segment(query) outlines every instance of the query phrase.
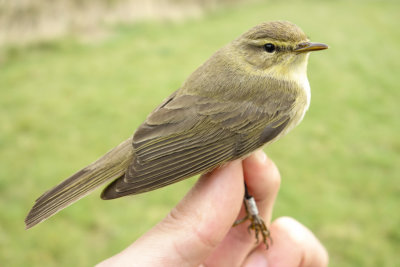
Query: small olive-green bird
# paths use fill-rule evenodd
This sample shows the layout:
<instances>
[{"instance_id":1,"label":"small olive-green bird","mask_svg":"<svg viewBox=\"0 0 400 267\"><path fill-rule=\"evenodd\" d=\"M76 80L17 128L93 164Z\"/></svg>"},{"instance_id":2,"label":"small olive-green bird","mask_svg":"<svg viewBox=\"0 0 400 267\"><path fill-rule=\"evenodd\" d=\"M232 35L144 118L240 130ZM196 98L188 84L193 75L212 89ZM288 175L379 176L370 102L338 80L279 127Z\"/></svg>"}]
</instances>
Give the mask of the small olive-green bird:
<instances>
[{"instance_id":1,"label":"small olive-green bird","mask_svg":"<svg viewBox=\"0 0 400 267\"><path fill-rule=\"evenodd\" d=\"M112 199L142 193L160 188L198 174L209 171L229 161L246 157L255 150L282 137L301 122L310 104L310 88L306 72L309 52L328 48L325 44L310 42L302 30L294 24L284 21L275 21L260 24L252 28L216 52L202 65L190 75L180 88L162 102L136 131L133 136L126 140L93 163L79 171L38 198L25 220L26 227L30 228L58 212L107 182L111 182L101 194L101 199ZM246 190L245 202L251 223L250 228L263 235L264 241L268 236L268 231L258 214L253 200Z\"/></svg>"}]
</instances>

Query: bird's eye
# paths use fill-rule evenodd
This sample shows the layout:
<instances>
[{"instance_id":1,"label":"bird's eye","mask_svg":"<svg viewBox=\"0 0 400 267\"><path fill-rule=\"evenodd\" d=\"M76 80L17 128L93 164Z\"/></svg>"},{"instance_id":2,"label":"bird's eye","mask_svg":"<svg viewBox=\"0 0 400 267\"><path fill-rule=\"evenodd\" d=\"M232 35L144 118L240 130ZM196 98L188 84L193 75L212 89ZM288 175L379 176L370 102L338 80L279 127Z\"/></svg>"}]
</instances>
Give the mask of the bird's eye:
<instances>
[{"instance_id":1,"label":"bird's eye","mask_svg":"<svg viewBox=\"0 0 400 267\"><path fill-rule=\"evenodd\" d=\"M266 52L271 53L273 53L274 52L276 48L274 44L270 43L268 43L264 45L264 47L266 51Z\"/></svg>"}]
</instances>

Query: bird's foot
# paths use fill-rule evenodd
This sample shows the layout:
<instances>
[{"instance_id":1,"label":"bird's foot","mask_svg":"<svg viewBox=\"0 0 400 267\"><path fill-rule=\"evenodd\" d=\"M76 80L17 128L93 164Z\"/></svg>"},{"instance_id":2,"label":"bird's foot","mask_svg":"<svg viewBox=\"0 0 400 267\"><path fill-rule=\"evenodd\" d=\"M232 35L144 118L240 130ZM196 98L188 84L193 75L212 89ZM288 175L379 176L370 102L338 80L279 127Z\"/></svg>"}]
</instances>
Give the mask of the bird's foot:
<instances>
[{"instance_id":1,"label":"bird's foot","mask_svg":"<svg viewBox=\"0 0 400 267\"><path fill-rule=\"evenodd\" d=\"M263 219L259 216L256 204L253 197L244 200L247 215L245 217L234 222L233 226L236 226L248 220L250 221L250 224L247 229L250 235L252 230L253 231L254 231L256 239L256 243L260 242L259 241L259 235L261 235L263 242L268 250L270 243L272 246L272 239L270 233L270 232Z\"/></svg>"},{"instance_id":2,"label":"bird's foot","mask_svg":"<svg viewBox=\"0 0 400 267\"><path fill-rule=\"evenodd\" d=\"M263 219L258 215L252 215L254 216L250 216L249 221L250 219L250 224L248 227L249 234L252 229L255 233L256 241L257 244L259 241L259 234L261 234L262 240L268 250L269 246L269 241L272 245L272 240L270 234L270 232L265 223Z\"/></svg>"}]
</instances>

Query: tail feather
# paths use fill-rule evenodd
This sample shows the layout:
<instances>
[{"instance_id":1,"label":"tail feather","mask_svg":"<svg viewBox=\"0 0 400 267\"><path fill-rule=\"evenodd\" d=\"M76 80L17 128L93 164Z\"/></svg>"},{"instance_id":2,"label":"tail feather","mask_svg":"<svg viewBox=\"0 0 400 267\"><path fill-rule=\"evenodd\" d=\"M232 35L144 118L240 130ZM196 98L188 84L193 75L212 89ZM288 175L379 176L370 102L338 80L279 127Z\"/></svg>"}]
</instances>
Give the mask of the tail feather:
<instances>
[{"instance_id":1,"label":"tail feather","mask_svg":"<svg viewBox=\"0 0 400 267\"><path fill-rule=\"evenodd\" d=\"M107 182L118 178L124 175L127 168L133 157L132 139L129 138L96 161L76 173L58 185L41 195L37 200L25 219L26 228L28 229L45 220L88 194L98 187Z\"/></svg>"}]
</instances>

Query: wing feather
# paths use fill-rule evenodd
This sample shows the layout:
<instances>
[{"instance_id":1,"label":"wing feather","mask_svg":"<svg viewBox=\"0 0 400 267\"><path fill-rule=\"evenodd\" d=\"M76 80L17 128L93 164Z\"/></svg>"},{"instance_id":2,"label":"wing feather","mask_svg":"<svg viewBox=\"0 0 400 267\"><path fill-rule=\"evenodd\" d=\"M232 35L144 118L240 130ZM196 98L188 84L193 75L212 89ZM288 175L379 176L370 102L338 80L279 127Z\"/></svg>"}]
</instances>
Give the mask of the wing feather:
<instances>
[{"instance_id":1,"label":"wing feather","mask_svg":"<svg viewBox=\"0 0 400 267\"><path fill-rule=\"evenodd\" d=\"M217 102L213 99L189 95L179 96L175 94L168 99L149 116L144 124L138 129L133 138L134 158L124 176L116 180L103 191L102 198L110 199L132 194L136 194L156 189L212 169L228 161L242 157L276 137L287 125L291 116L281 110L291 110L290 107L283 107L272 114L250 103Z\"/></svg>"}]
</instances>

